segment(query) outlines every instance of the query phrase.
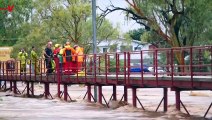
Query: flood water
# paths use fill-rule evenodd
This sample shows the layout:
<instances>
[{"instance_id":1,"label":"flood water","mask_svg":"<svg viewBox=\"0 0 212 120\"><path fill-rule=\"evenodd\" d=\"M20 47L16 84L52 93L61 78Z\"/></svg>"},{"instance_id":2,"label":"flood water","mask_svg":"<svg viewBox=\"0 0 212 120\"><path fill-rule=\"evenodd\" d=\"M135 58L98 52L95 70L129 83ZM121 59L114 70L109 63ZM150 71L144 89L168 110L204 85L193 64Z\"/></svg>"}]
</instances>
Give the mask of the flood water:
<instances>
[{"instance_id":1,"label":"flood water","mask_svg":"<svg viewBox=\"0 0 212 120\"><path fill-rule=\"evenodd\" d=\"M97 103L89 103L82 99L86 91L86 87L80 87L77 85L73 86L69 86L69 93L73 100L77 100L74 102L65 102L57 98L54 99L34 98L15 97L11 92L0 92L0 120L63 120L94 120L92 119L101 120L105 119L114 120L170 120L205 120L202 118L204 114L212 101L212 95L211 91L193 92L188 91L186 92L181 92L181 99L192 116L189 117L181 106L181 112L175 110L175 99L174 92L169 91L168 105L168 112L164 113L163 110L163 106L161 106L158 112L154 112L157 106L162 98L162 89L137 89L137 95L146 110L142 110L138 102L137 104L138 108L133 108L131 104L132 102L131 94L131 90L129 88L128 93L129 97L128 98L129 105L122 106L117 104L119 102L110 102L111 107L115 105L120 107L114 109L105 107ZM108 101L112 93L112 87L103 87L103 93L107 101ZM35 92L37 95L42 94L43 90L43 86L36 84L35 87ZM123 87L117 87L117 98L120 100L123 94ZM50 88L51 93L55 98L56 94L56 85L51 85ZM212 108L207 115L207 119L212 119ZM26 85L19 84L19 90L23 90Z\"/></svg>"}]
</instances>

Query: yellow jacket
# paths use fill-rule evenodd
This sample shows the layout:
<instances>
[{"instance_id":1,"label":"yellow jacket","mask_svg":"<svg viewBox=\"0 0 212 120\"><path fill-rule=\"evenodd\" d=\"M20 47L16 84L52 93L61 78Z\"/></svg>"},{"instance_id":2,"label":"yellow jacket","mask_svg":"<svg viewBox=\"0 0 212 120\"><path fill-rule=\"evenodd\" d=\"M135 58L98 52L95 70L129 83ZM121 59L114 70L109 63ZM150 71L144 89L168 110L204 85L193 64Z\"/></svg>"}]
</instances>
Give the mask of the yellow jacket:
<instances>
[{"instance_id":1,"label":"yellow jacket","mask_svg":"<svg viewBox=\"0 0 212 120\"><path fill-rule=\"evenodd\" d=\"M26 64L26 60L28 56L29 55L25 52L19 52L18 55L18 60L20 60L21 64Z\"/></svg>"}]
</instances>

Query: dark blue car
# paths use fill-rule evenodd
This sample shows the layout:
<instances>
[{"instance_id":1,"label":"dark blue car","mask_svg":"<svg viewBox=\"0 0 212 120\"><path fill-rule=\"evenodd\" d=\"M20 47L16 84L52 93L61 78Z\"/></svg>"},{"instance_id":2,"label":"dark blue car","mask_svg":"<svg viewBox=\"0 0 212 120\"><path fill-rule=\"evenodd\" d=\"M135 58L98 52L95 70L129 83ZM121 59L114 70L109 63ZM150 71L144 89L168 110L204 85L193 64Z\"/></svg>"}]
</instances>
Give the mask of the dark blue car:
<instances>
[{"instance_id":1,"label":"dark blue car","mask_svg":"<svg viewBox=\"0 0 212 120\"><path fill-rule=\"evenodd\" d=\"M151 72L148 70L148 66L147 65L143 65L143 69L142 70L141 66L137 66L139 65L135 66L131 66L130 71L131 72L143 72L141 71L147 72Z\"/></svg>"}]
</instances>

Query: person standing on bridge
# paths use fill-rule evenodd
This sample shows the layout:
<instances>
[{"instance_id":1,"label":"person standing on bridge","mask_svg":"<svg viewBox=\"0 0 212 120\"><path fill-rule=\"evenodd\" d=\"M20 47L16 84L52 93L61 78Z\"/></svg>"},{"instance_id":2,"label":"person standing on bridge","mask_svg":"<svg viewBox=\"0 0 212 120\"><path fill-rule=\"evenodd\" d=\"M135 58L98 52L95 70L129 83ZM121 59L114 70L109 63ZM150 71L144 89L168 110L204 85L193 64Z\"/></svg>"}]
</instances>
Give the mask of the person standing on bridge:
<instances>
[{"instance_id":1,"label":"person standing on bridge","mask_svg":"<svg viewBox=\"0 0 212 120\"><path fill-rule=\"evenodd\" d=\"M83 48L82 48L77 45L75 45L74 48L76 51L75 57L74 61L75 59L75 64L77 68L76 71L80 72L81 70L82 64L84 59L83 52Z\"/></svg>"},{"instance_id":2,"label":"person standing on bridge","mask_svg":"<svg viewBox=\"0 0 212 120\"><path fill-rule=\"evenodd\" d=\"M52 44L51 42L48 42L44 52L45 59L46 69L47 69L46 73L47 75L53 72L52 65L51 60L52 62L53 55L52 48L51 50Z\"/></svg>"},{"instance_id":3,"label":"person standing on bridge","mask_svg":"<svg viewBox=\"0 0 212 120\"><path fill-rule=\"evenodd\" d=\"M63 56L65 45L63 45L60 49L58 56L59 60L59 70L61 74L63 71L64 64L63 63Z\"/></svg>"},{"instance_id":4,"label":"person standing on bridge","mask_svg":"<svg viewBox=\"0 0 212 120\"><path fill-rule=\"evenodd\" d=\"M38 62L38 58L39 60L37 53L35 52L36 50L34 46L32 46L31 55L30 53L31 57L31 69L32 73L39 74L39 68L38 65L39 67Z\"/></svg>"},{"instance_id":5,"label":"person standing on bridge","mask_svg":"<svg viewBox=\"0 0 212 120\"><path fill-rule=\"evenodd\" d=\"M18 60L20 60L20 70L21 74L26 73L26 62L28 55L25 51L23 47L20 52L18 54Z\"/></svg>"},{"instance_id":6,"label":"person standing on bridge","mask_svg":"<svg viewBox=\"0 0 212 120\"><path fill-rule=\"evenodd\" d=\"M73 73L72 69L73 71L73 62L75 58L74 54L76 54L76 51L70 46L70 42L66 42L66 44L63 50L63 57L64 67L65 73Z\"/></svg>"},{"instance_id":7,"label":"person standing on bridge","mask_svg":"<svg viewBox=\"0 0 212 120\"><path fill-rule=\"evenodd\" d=\"M53 56L56 67L57 68L55 69L57 73L58 71L57 70L61 71L58 69L60 69L59 66L59 54L61 47L60 49L60 44L55 44L55 48L53 52Z\"/></svg>"}]
</instances>

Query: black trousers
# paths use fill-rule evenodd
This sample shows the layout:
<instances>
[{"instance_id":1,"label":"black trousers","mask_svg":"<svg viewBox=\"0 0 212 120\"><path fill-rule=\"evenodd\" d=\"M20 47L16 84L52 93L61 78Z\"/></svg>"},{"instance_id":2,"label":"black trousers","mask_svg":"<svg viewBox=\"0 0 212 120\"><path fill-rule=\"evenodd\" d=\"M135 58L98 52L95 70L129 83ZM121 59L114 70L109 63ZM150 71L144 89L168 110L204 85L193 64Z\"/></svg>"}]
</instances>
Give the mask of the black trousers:
<instances>
[{"instance_id":1,"label":"black trousers","mask_svg":"<svg viewBox=\"0 0 212 120\"><path fill-rule=\"evenodd\" d=\"M47 75L48 73L52 73L53 71L51 61L51 59L45 59L46 66L47 72L46 70Z\"/></svg>"}]
</instances>

